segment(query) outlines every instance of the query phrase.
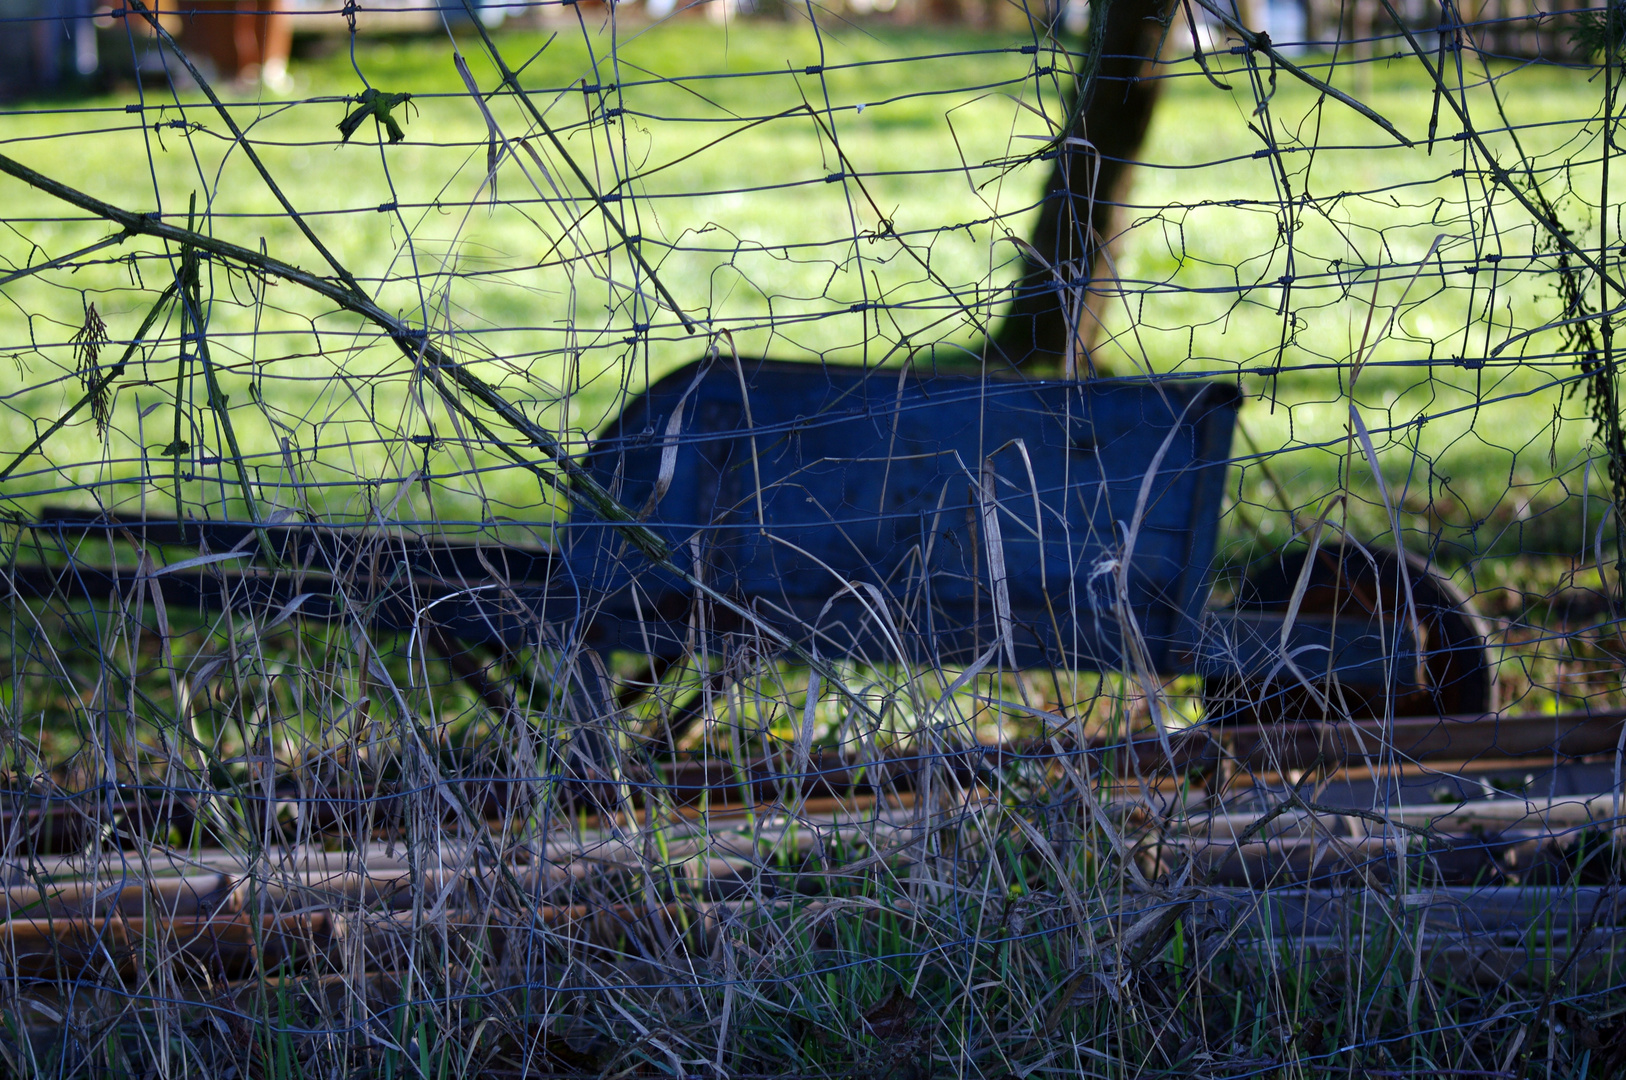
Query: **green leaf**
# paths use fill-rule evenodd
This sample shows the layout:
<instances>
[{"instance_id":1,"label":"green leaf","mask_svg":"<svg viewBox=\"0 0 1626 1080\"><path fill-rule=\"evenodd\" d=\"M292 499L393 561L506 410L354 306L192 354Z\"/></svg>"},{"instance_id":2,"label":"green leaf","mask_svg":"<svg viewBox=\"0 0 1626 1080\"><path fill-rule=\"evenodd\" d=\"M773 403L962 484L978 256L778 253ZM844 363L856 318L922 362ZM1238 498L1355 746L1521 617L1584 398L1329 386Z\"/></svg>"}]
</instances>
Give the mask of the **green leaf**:
<instances>
[{"instance_id":1,"label":"green leaf","mask_svg":"<svg viewBox=\"0 0 1626 1080\"><path fill-rule=\"evenodd\" d=\"M371 115L385 128L389 142L393 144L404 140L405 132L392 114L394 109L410 101L412 95L408 93L386 93L370 87L356 99L357 104L337 126L342 135L342 141L347 143L362 123Z\"/></svg>"}]
</instances>

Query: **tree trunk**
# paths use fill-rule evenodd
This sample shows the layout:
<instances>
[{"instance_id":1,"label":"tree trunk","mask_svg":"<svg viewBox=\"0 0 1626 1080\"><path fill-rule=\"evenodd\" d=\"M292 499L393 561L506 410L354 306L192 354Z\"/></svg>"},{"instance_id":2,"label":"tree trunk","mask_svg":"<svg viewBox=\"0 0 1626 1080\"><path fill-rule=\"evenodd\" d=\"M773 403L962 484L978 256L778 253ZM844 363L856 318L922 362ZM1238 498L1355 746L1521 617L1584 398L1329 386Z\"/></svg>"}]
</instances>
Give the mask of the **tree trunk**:
<instances>
[{"instance_id":1,"label":"tree trunk","mask_svg":"<svg viewBox=\"0 0 1626 1080\"><path fill-rule=\"evenodd\" d=\"M1154 77L1156 59L1166 37L1173 0L1106 0L1100 58L1093 78L1086 77L1081 92L1087 95L1070 136L1077 141L1060 146L1031 242L1041 261L1028 256L1011 307L992 341L993 353L1035 374L1075 373L1084 378L1096 370L1089 357L1105 300L1112 296L1104 251L1114 237L1119 208L1129 189L1133 162L1141 149L1163 81Z\"/></svg>"}]
</instances>

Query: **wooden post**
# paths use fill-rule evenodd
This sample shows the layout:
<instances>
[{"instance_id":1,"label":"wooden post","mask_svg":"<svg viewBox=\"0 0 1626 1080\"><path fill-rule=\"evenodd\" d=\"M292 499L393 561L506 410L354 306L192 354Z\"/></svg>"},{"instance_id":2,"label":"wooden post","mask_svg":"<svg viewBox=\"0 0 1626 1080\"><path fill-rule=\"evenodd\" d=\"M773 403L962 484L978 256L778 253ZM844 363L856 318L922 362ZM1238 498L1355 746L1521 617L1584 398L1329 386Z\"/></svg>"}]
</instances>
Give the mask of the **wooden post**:
<instances>
[{"instance_id":1,"label":"wooden post","mask_svg":"<svg viewBox=\"0 0 1626 1080\"><path fill-rule=\"evenodd\" d=\"M1095 370L1089 356L1107 300L1113 296L1113 284L1103 280L1106 250L1116 235L1118 207L1129 191L1133 162L1142 147L1162 85L1154 65L1166 36L1172 0L1113 0L1109 3L1098 70L1084 81L1085 101L1068 103L1078 114L1070 143L1060 146L1031 242L1037 258L1027 257L1010 310L991 342L992 353L1038 374L1062 374L1069 366L1082 378Z\"/></svg>"}]
</instances>

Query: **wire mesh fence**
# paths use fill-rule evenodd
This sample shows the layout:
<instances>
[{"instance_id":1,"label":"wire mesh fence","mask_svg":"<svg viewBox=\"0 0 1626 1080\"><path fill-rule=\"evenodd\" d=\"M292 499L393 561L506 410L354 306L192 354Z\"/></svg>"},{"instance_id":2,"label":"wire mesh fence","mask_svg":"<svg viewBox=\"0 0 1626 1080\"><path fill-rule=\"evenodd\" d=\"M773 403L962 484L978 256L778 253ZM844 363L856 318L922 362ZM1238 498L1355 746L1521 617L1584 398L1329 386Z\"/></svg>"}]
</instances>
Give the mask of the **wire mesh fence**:
<instances>
[{"instance_id":1,"label":"wire mesh fence","mask_svg":"<svg viewBox=\"0 0 1626 1080\"><path fill-rule=\"evenodd\" d=\"M858 1075L1613 1076L1626 1066L1619 838L1626 697L1621 678L1625 459L1614 348L1626 249L1611 187L1626 11L1497 5L1106 0L1064 6L459 4L443 8L156 6L5 6L0 298L5 627L0 632L0 1056L16 1074L66 1076Z\"/></svg>"}]
</instances>

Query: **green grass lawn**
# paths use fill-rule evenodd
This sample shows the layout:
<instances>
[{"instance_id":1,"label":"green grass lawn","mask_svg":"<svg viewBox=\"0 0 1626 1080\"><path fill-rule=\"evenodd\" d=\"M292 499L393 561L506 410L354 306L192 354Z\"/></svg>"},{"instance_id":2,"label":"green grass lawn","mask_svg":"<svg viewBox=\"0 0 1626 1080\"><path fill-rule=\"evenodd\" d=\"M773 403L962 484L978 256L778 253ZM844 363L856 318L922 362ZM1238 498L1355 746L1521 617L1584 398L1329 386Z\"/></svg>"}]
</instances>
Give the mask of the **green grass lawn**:
<instances>
[{"instance_id":1,"label":"green grass lawn","mask_svg":"<svg viewBox=\"0 0 1626 1080\"><path fill-rule=\"evenodd\" d=\"M1032 57L969 34L886 34L843 27L822 36L827 66L950 52L959 56L806 75L822 44L809 29L755 23L723 30L698 20L628 35L613 47L610 34L509 35L499 45L530 87L557 89L541 101L575 159L607 193L631 170L622 213L690 317L730 331L742 352L879 361L899 333L971 337L966 318L943 304L941 280L959 288L989 277L989 226L938 231L1022 206L1039 175L1025 176L1016 197L974 191L962 166L1003 156L1041 121L1008 97L1033 98ZM549 172L504 161L490 202L485 122L459 80L447 39L363 44L356 61L373 86L413 93L403 144L383 147L371 122L346 146L335 128L361 84L344 53L294 68L298 105L267 101L237 113L269 168L339 258L375 289L384 305L421 321L575 445L612 415L630 388L704 352L709 342L632 296L632 271L601 217L591 212L557 152L533 138ZM215 351L236 364L225 381L242 441L275 472L281 437L327 482L405 474L411 435L454 434L440 409L415 403L407 365L368 330L285 286L251 297L249 283L216 267L210 329ZM176 109L127 115L130 96L6 119L7 153L119 204L152 210L154 177L167 214L181 221L195 191L213 233L315 269L322 265L208 111L187 110L191 131L141 129L141 118L179 118ZM69 342L82 317L80 290L126 338L169 271L147 258L139 289L127 263L38 276L8 286L2 338L19 366L7 400L6 445L24 445L37 417L57 415L78 394ZM48 448L54 470L16 476L7 491L18 497L139 474L137 441L153 450L172 442L174 346L147 355L150 383L121 386L106 461L88 424L61 433ZM547 520L534 479L500 471L447 482L432 512L488 520L494 515ZM108 230L73 213L70 221L14 220L2 254L15 265L92 243ZM893 242L852 239L880 223L860 190L824 178L842 170L875 173L863 185L902 235L930 260L932 279ZM51 200L8 182L8 217L55 218L63 213ZM325 513L364 514L368 492L336 485L311 495ZM626 84L594 107L627 111L589 128L582 81ZM807 102L819 105L849 164L846 168L809 113L759 122ZM514 140L533 132L512 101L494 100L493 113ZM899 304L880 327L847 309L883 297ZM498 82L476 41L460 45L483 88ZM126 483L103 494L127 508L137 491ZM262 402L250 403L250 373L263 385ZM655 324L632 347L633 323ZM979 166L968 175L979 184L997 174ZM184 441L215 448L212 431ZM448 454L432 470L469 464ZM183 428L201 420L194 401Z\"/></svg>"},{"instance_id":2,"label":"green grass lawn","mask_svg":"<svg viewBox=\"0 0 1626 1080\"><path fill-rule=\"evenodd\" d=\"M415 95L399 110L407 139L389 146L369 121L344 145L336 128L363 85L345 50L293 66L294 92L233 107L266 164L321 238L390 308L422 324L576 449L646 382L728 340L744 354L847 363L898 363L913 347L974 345L1005 283L1048 164L1007 164L1036 148L1059 104L1049 56L1022 53L1023 34L867 25L680 21L500 35L498 44L598 190L624 195L617 208L667 288L703 332L687 336L638 274L561 159L510 97L490 97L492 115L520 157L502 159L492 194L485 120L457 74L448 37L360 42L354 62L372 87ZM1126 301L1110 310L1100 360L1116 372L1221 373L1252 395L1242 423L1261 448L1291 450L1272 465L1293 504L1314 509L1341 488L1349 366L1370 318L1372 343L1355 396L1409 524L1469 550L1508 550L1507 527L1529 517L1549 532L1513 545L1580 546L1579 514L1540 515L1602 485L1584 463L1592 433L1582 399L1555 384L1575 372L1554 331L1536 332L1481 369L1412 366L1426 357L1473 357L1561 315L1553 275L1525 261L1538 237L1529 216L1477 169L1447 108L1435 147L1399 148L1370 122L1279 72L1267 114L1258 112L1240 57L1227 55L1224 92L1181 63L1160 107L1116 253ZM209 334L234 426L270 501L333 515L547 523L556 509L534 478L487 453L458 449L456 425L376 331L283 283L270 289L214 264ZM196 94L176 103L151 87L139 114L134 93L6 115L0 151L117 204L184 220L193 194L207 231L317 271L325 268ZM171 510L174 483L140 484L174 469L159 453L179 433L190 446L188 508L234 499L201 378L193 378L176 417L174 318L167 343L142 351L119 389L106 445L85 419L62 431L3 488L14 507L97 498L123 512ZM0 441L15 448L79 397L70 342L92 300L116 339L127 339L172 271L153 242L132 240L75 273L47 272L1 287L0 342L10 359ZM1497 70L1500 101L1576 238L1596 244L1598 87L1583 72L1537 67ZM57 257L109 234L107 227L6 179L0 258L15 266ZM1359 87L1346 67L1333 77L1420 141L1434 100L1415 62L1388 62ZM1239 491L1268 508L1231 521L1234 534L1287 535L1261 470L1249 468ZM1363 532L1383 527L1375 485L1358 452L1350 484ZM1465 100L1479 128L1500 129L1491 94L1470 66ZM474 80L489 96L499 80L477 39L458 38ZM1291 272L1293 326L1284 350L1281 277ZM1505 165L1515 163L1507 133L1486 136ZM1282 163L1258 155L1267 123ZM1437 236L1439 262L1410 280ZM399 486L426 462L436 482ZM289 463L311 489L287 487Z\"/></svg>"}]
</instances>

